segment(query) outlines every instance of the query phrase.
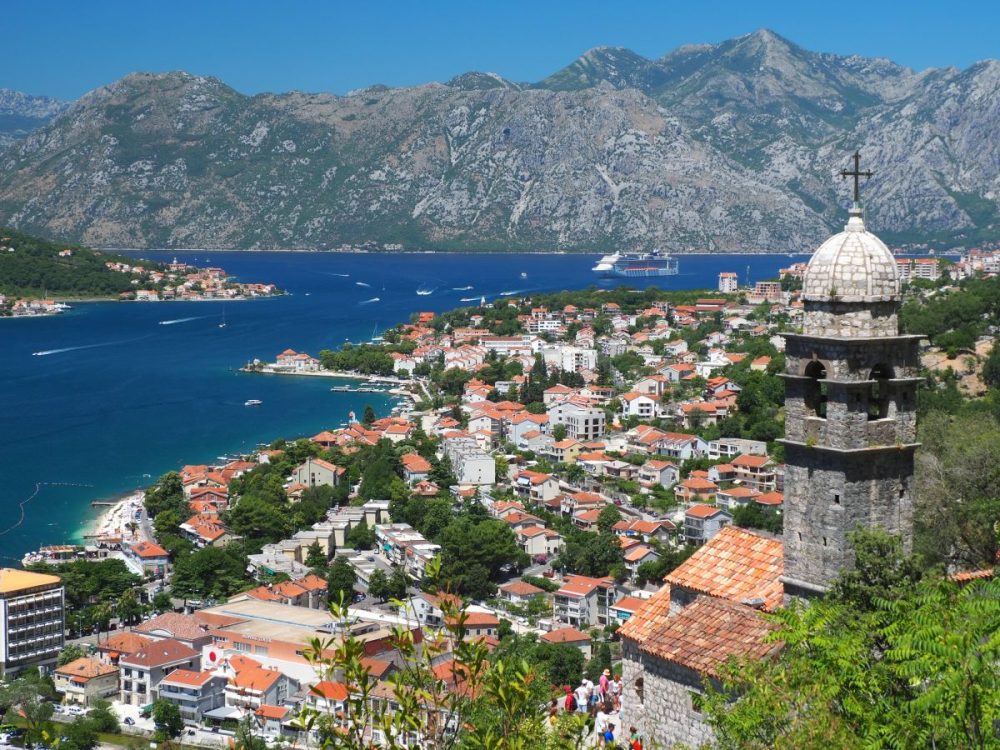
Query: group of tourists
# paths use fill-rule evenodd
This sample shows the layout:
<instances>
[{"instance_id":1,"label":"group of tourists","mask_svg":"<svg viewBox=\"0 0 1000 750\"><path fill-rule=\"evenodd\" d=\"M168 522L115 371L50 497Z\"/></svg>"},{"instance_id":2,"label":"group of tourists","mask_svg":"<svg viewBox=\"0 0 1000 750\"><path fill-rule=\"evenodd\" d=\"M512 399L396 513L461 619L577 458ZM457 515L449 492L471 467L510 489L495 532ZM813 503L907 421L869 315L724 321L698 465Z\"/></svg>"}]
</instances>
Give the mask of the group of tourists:
<instances>
[{"instance_id":1,"label":"group of tourists","mask_svg":"<svg viewBox=\"0 0 1000 750\"><path fill-rule=\"evenodd\" d=\"M621 674L613 674L606 668L600 676L596 685L585 676L575 690L567 684L562 707L565 712L589 714L592 719L598 747L608 750L642 750L642 742L635 727L630 727L627 735L622 731L621 712L621 702L623 686ZM558 701L554 699L550 711L550 724L554 725L558 718Z\"/></svg>"}]
</instances>

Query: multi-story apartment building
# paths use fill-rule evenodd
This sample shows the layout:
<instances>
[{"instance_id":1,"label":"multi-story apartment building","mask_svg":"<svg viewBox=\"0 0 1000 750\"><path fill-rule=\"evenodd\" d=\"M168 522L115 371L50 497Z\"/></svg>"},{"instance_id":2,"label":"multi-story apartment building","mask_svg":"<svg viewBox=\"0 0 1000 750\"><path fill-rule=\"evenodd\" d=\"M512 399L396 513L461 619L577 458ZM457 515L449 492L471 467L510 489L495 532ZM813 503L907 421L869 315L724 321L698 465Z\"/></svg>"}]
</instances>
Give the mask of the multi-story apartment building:
<instances>
[{"instance_id":1,"label":"multi-story apartment building","mask_svg":"<svg viewBox=\"0 0 1000 750\"><path fill-rule=\"evenodd\" d=\"M444 451L451 463L453 472L457 479L459 484L480 485L490 485L495 483L495 462L492 456L482 450L477 442L471 437L447 437L444 442Z\"/></svg>"},{"instance_id":2,"label":"multi-story apartment building","mask_svg":"<svg viewBox=\"0 0 1000 750\"><path fill-rule=\"evenodd\" d=\"M547 412L550 419L550 425L565 425L567 432L566 437L582 442L594 441L604 435L606 428L606 415L602 409L578 402L571 398L553 405L548 408Z\"/></svg>"},{"instance_id":3,"label":"multi-story apartment building","mask_svg":"<svg viewBox=\"0 0 1000 750\"><path fill-rule=\"evenodd\" d=\"M554 614L558 623L582 629L609 624L609 609L617 597L614 579L609 577L595 578L579 575L566 575L562 585L554 594Z\"/></svg>"},{"instance_id":4,"label":"multi-story apartment building","mask_svg":"<svg viewBox=\"0 0 1000 750\"><path fill-rule=\"evenodd\" d=\"M137 706L144 706L154 702L158 696L157 691L162 680L176 670L198 671L200 667L200 654L192 648L176 640L166 639L152 642L135 653L121 658L119 665L121 672L120 701L125 704Z\"/></svg>"},{"instance_id":5,"label":"multi-story apartment building","mask_svg":"<svg viewBox=\"0 0 1000 750\"><path fill-rule=\"evenodd\" d=\"M177 669L162 679L158 687L158 698L173 703L178 706L181 716L186 722L197 723L201 722L206 714L225 705L225 689L228 679L225 675L210 671L197 672L185 669Z\"/></svg>"},{"instance_id":6,"label":"multi-story apartment building","mask_svg":"<svg viewBox=\"0 0 1000 750\"><path fill-rule=\"evenodd\" d=\"M720 272L718 280L718 291L724 293L735 293L738 289L738 275L734 272Z\"/></svg>"},{"instance_id":7,"label":"multi-story apartment building","mask_svg":"<svg viewBox=\"0 0 1000 750\"><path fill-rule=\"evenodd\" d=\"M0 676L14 675L29 667L49 669L55 666L58 655L64 644L64 589L60 577L2 567L0 571Z\"/></svg>"}]
</instances>

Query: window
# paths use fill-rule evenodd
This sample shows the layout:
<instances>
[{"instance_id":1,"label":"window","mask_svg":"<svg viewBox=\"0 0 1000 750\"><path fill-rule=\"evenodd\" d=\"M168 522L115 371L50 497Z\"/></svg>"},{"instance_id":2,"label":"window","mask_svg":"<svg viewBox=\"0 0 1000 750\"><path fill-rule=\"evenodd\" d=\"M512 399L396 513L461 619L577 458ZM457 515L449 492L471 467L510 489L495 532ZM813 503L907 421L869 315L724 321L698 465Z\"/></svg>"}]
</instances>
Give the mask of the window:
<instances>
[{"instance_id":1,"label":"window","mask_svg":"<svg viewBox=\"0 0 1000 750\"><path fill-rule=\"evenodd\" d=\"M634 684L636 695L640 704L644 702L644 678L640 676L635 680Z\"/></svg>"},{"instance_id":2,"label":"window","mask_svg":"<svg viewBox=\"0 0 1000 750\"><path fill-rule=\"evenodd\" d=\"M868 380L873 381L869 386L868 411L868 420L884 419L888 416L889 404L889 381L893 376L891 368L883 364L879 364L874 367L869 375Z\"/></svg>"},{"instance_id":3,"label":"window","mask_svg":"<svg viewBox=\"0 0 1000 750\"><path fill-rule=\"evenodd\" d=\"M836 505L840 505L840 494L838 493L834 493L833 496L833 503Z\"/></svg>"},{"instance_id":4,"label":"window","mask_svg":"<svg viewBox=\"0 0 1000 750\"><path fill-rule=\"evenodd\" d=\"M822 362L815 360L807 365L803 374L811 380L806 384L804 397L805 407L810 416L814 416L825 419L827 410L827 384L823 382L826 378L827 372Z\"/></svg>"}]
</instances>

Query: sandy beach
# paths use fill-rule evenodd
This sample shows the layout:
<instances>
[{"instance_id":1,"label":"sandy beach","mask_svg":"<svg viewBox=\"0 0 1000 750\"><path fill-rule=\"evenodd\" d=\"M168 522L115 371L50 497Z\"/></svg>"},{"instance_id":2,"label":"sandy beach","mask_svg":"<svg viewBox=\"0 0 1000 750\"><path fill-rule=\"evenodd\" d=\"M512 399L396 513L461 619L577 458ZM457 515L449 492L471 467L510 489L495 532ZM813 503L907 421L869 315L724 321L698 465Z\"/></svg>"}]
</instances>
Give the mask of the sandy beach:
<instances>
[{"instance_id":1,"label":"sandy beach","mask_svg":"<svg viewBox=\"0 0 1000 750\"><path fill-rule=\"evenodd\" d=\"M135 514L143 509L144 491L138 490L121 498L112 506L107 508L86 532L86 538L100 540L121 539L123 544L131 544L141 540L144 536L138 523L134 536L126 525L135 520Z\"/></svg>"}]
</instances>

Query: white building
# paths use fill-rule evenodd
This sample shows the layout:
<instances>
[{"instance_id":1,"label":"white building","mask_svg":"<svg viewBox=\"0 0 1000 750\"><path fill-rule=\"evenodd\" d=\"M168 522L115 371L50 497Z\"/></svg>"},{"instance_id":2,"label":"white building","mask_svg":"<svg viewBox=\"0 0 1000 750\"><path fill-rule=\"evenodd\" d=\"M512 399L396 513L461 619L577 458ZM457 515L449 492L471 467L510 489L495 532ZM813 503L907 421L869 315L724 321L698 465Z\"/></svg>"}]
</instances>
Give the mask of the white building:
<instances>
[{"instance_id":1,"label":"white building","mask_svg":"<svg viewBox=\"0 0 1000 750\"><path fill-rule=\"evenodd\" d=\"M547 411L552 426L559 425L565 425L567 432L567 437L582 442L592 441L604 435L606 428L606 415L602 409L580 403L573 399L569 399L550 406Z\"/></svg>"},{"instance_id":2,"label":"white building","mask_svg":"<svg viewBox=\"0 0 1000 750\"><path fill-rule=\"evenodd\" d=\"M64 644L64 589L60 577L2 567L0 571L0 676L14 675L28 667L50 668L55 666L57 657Z\"/></svg>"},{"instance_id":3,"label":"white building","mask_svg":"<svg viewBox=\"0 0 1000 750\"><path fill-rule=\"evenodd\" d=\"M444 451L452 464L452 470L460 485L491 485L495 483L495 462L492 456L482 450L477 442L472 437L465 436L447 438L443 441Z\"/></svg>"},{"instance_id":4,"label":"white building","mask_svg":"<svg viewBox=\"0 0 1000 750\"><path fill-rule=\"evenodd\" d=\"M569 345L552 345L543 347L542 353L546 366L551 369L557 369L569 372L577 372L584 369L595 369L597 365L597 350Z\"/></svg>"},{"instance_id":5,"label":"white building","mask_svg":"<svg viewBox=\"0 0 1000 750\"><path fill-rule=\"evenodd\" d=\"M738 275L734 272L720 272L718 280L718 290L722 293L735 293L738 289Z\"/></svg>"}]
</instances>

